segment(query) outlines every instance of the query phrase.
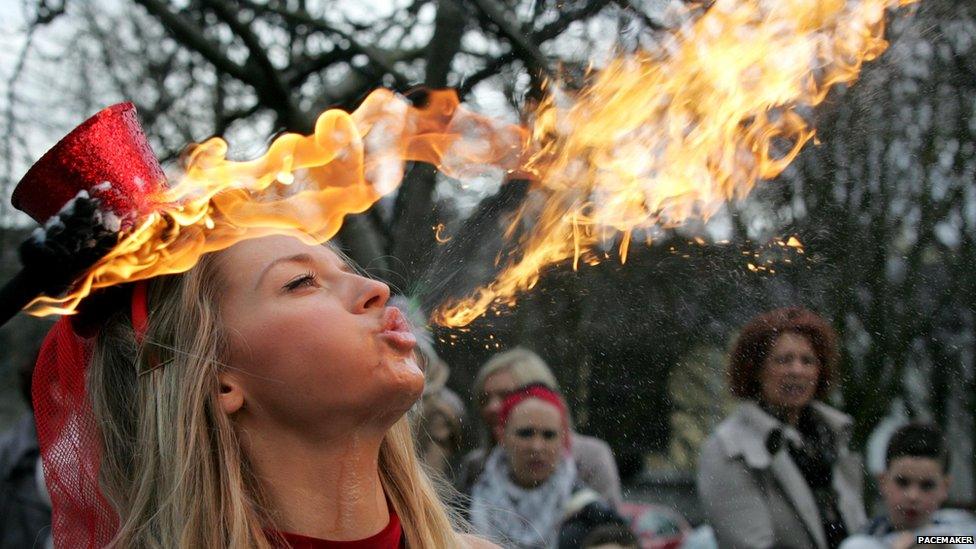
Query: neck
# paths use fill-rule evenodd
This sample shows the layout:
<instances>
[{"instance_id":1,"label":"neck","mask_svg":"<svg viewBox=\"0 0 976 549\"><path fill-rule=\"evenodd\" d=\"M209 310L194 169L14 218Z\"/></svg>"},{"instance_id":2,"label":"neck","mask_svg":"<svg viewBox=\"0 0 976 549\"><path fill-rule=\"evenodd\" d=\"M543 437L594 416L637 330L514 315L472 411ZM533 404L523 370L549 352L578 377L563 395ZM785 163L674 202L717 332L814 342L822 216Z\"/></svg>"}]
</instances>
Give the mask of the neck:
<instances>
[{"instance_id":1,"label":"neck","mask_svg":"<svg viewBox=\"0 0 976 549\"><path fill-rule=\"evenodd\" d=\"M517 486L524 489L531 490L537 488L543 484L548 478L541 481L525 480L521 479L515 475L514 471L510 470L509 475L509 479Z\"/></svg>"},{"instance_id":2,"label":"neck","mask_svg":"<svg viewBox=\"0 0 976 549\"><path fill-rule=\"evenodd\" d=\"M783 413L782 420L794 427L798 426L800 418L800 409L786 409Z\"/></svg>"},{"instance_id":3,"label":"neck","mask_svg":"<svg viewBox=\"0 0 976 549\"><path fill-rule=\"evenodd\" d=\"M242 433L247 454L259 485L271 510L276 529L311 537L340 541L364 539L382 530L389 523L389 510L379 474L379 451L385 432L368 434L361 433L311 441L289 432L264 430L258 437Z\"/></svg>"},{"instance_id":4,"label":"neck","mask_svg":"<svg viewBox=\"0 0 976 549\"><path fill-rule=\"evenodd\" d=\"M770 405L760 401L761 407L768 413L783 422L794 427L798 426L803 409L804 408L785 407L781 407Z\"/></svg>"}]
</instances>

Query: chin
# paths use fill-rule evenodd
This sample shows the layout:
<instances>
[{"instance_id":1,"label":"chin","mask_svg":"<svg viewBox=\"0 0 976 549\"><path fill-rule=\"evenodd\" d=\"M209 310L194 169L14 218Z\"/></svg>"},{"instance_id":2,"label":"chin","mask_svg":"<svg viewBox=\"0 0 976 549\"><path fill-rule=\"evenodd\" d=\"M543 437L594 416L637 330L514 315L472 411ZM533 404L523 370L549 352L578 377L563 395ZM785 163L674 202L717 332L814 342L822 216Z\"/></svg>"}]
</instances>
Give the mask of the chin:
<instances>
[{"instance_id":1,"label":"chin","mask_svg":"<svg viewBox=\"0 0 976 549\"><path fill-rule=\"evenodd\" d=\"M403 409L404 413L421 397L424 389L425 381L423 372L415 360L411 357L390 357L387 361L386 368L392 375L386 378L382 393L384 393L382 403L388 405L396 404Z\"/></svg>"}]
</instances>

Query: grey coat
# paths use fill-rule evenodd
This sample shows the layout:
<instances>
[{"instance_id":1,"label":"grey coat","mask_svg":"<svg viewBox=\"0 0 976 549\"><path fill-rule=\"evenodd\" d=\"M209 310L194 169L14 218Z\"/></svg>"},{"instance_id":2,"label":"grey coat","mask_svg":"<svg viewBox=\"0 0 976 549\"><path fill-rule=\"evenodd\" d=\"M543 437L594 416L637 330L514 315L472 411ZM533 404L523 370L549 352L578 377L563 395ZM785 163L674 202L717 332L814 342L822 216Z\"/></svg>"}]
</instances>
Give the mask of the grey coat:
<instances>
[{"instance_id":1,"label":"grey coat","mask_svg":"<svg viewBox=\"0 0 976 549\"><path fill-rule=\"evenodd\" d=\"M785 425L761 409L755 402L746 401L721 423L702 448L698 473L698 493L705 512L721 548L764 548L776 545L788 546L794 549L826 549L827 545L819 510L812 492L787 450L783 447L772 456L765 445L770 432L778 427L783 428L783 436L801 445L803 439L794 428ZM838 510L849 532L857 532L866 522L862 493L863 472L859 456L848 450L851 420L848 416L816 400L810 405L834 433L838 444L838 458L833 468L833 487L836 494Z\"/></svg>"}]
</instances>

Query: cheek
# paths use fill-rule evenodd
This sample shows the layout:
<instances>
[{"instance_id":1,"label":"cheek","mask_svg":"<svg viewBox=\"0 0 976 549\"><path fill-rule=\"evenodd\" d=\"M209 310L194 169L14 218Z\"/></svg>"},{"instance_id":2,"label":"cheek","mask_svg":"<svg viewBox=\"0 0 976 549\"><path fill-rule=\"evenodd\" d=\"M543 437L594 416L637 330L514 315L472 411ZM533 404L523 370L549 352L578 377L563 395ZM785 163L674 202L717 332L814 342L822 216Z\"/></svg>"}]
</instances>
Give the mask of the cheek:
<instances>
[{"instance_id":1,"label":"cheek","mask_svg":"<svg viewBox=\"0 0 976 549\"><path fill-rule=\"evenodd\" d=\"M886 483L881 486L880 490L886 501L896 502L901 500L901 491L897 489Z\"/></svg>"},{"instance_id":2,"label":"cheek","mask_svg":"<svg viewBox=\"0 0 976 549\"><path fill-rule=\"evenodd\" d=\"M941 505L947 494L938 488L931 491L923 493L923 501L930 510L934 510Z\"/></svg>"},{"instance_id":3,"label":"cheek","mask_svg":"<svg viewBox=\"0 0 976 549\"><path fill-rule=\"evenodd\" d=\"M760 396L769 399L775 399L778 391L778 380L774 374L764 374L760 381Z\"/></svg>"},{"instance_id":4,"label":"cheek","mask_svg":"<svg viewBox=\"0 0 976 549\"><path fill-rule=\"evenodd\" d=\"M547 455L553 459L554 461L557 460L561 453L562 449L562 441L554 441L549 443L548 443L546 447Z\"/></svg>"},{"instance_id":5,"label":"cheek","mask_svg":"<svg viewBox=\"0 0 976 549\"><path fill-rule=\"evenodd\" d=\"M251 318L262 318L261 322L240 323L231 327L228 340L231 365L261 377L289 382L313 382L324 376L338 380L332 376L341 375L337 366L353 362L357 355L362 358L370 356L361 341L357 342L351 321L338 319L333 315L296 310L291 314L256 314ZM352 376L345 382L356 381L356 376Z\"/></svg>"},{"instance_id":6,"label":"cheek","mask_svg":"<svg viewBox=\"0 0 976 549\"><path fill-rule=\"evenodd\" d=\"M520 439L518 439L514 438L506 443L507 450L512 457L513 462L520 463L525 462L528 458L531 451L530 445Z\"/></svg>"},{"instance_id":7,"label":"cheek","mask_svg":"<svg viewBox=\"0 0 976 549\"><path fill-rule=\"evenodd\" d=\"M900 510L905 505L909 498L906 490L895 487L889 489L886 498L896 507Z\"/></svg>"}]
</instances>

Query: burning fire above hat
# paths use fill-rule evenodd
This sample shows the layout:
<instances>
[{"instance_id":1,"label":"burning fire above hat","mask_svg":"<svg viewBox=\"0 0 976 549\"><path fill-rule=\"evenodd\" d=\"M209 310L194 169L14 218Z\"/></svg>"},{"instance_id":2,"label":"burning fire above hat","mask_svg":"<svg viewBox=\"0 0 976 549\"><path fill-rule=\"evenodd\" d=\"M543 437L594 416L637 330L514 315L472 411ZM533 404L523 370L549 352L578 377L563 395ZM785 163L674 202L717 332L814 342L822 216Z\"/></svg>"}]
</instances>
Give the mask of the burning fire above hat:
<instances>
[{"instance_id":1,"label":"burning fire above hat","mask_svg":"<svg viewBox=\"0 0 976 549\"><path fill-rule=\"evenodd\" d=\"M881 54L888 44L883 38L886 11L915 0L716 0L703 14L668 35L660 51L623 56L588 74L587 84L573 93L550 81L545 99L531 112L527 126L504 124L464 109L453 90L433 91L421 107L387 90L374 90L353 113L330 109L318 117L313 135L286 134L276 139L264 156L244 163L226 159L227 143L216 137L191 148L182 177L167 186L139 131L128 123L104 132L91 119L62 141L27 174L15 193L15 203L40 221L70 217L60 207L81 192L98 205L99 227L120 226L111 246L60 295L41 295L26 307L31 314L70 314L90 292L112 285L189 270L202 254L223 249L243 239L287 231L315 244L335 236L345 215L364 211L400 185L406 160L432 163L449 176L462 179L499 169L531 179L533 199L519 211L513 224L527 225L515 255L490 284L435 311L432 321L445 326L464 326L497 305L513 305L519 293L532 288L544 266L571 260L575 269L608 235L619 240L619 257L625 262L633 231L659 226L674 227L693 217L707 219L728 201L745 197L758 180L778 176L815 134L800 112L819 104L834 85L855 81L863 64ZM88 161L78 174L63 175L74 155L95 157L87 146L96 141L71 135L93 131L108 143L103 152L111 157L118 142L141 142L126 154L143 159L139 169L110 163L108 172ZM132 112L117 105L92 118L114 127L110 119ZM55 193L40 189L54 179Z\"/></svg>"}]
</instances>

